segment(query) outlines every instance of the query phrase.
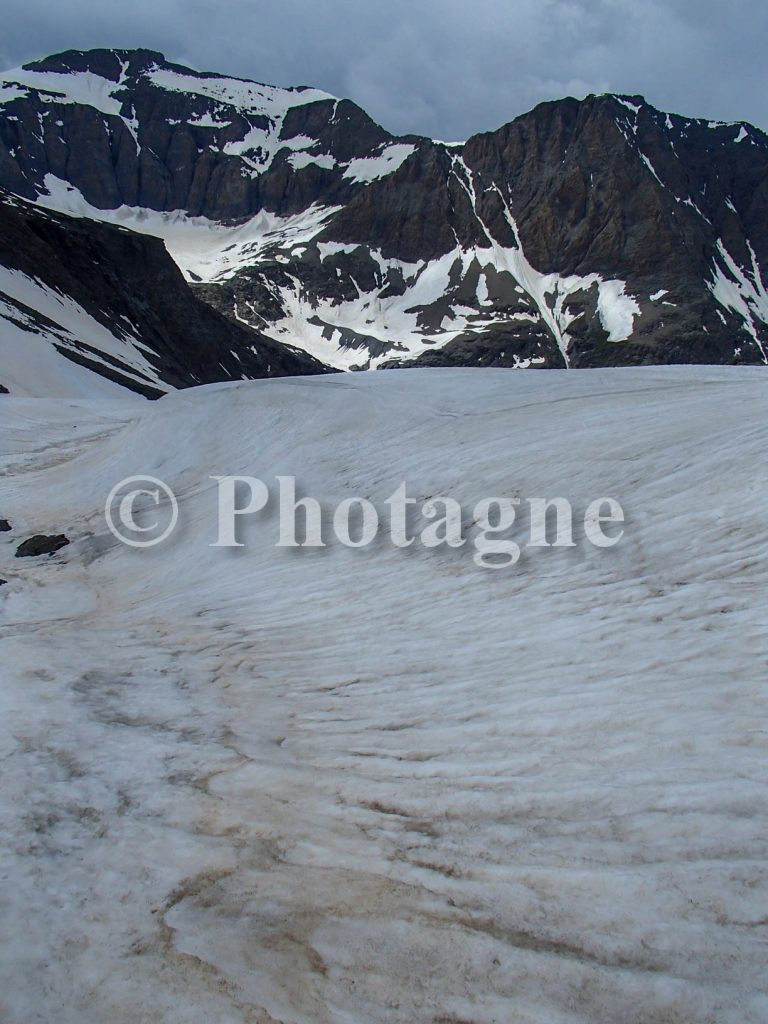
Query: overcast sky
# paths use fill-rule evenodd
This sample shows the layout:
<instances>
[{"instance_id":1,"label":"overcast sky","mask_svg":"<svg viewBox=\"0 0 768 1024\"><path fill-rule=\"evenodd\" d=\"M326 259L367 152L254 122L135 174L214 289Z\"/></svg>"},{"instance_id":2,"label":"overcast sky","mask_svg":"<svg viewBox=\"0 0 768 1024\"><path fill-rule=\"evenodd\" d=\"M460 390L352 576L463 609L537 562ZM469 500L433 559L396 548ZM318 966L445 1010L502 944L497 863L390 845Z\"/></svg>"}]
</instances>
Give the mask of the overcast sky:
<instances>
[{"instance_id":1,"label":"overcast sky","mask_svg":"<svg viewBox=\"0 0 768 1024\"><path fill-rule=\"evenodd\" d=\"M0 0L0 62L6 69L41 55L72 48L141 46L162 51L173 61L275 84L308 84L355 100L392 133L421 133L449 141L499 126L544 99L606 91L643 94L657 107L685 114L727 120L748 120L768 130L768 2L759 0L531 0L161 0Z\"/></svg>"}]
</instances>

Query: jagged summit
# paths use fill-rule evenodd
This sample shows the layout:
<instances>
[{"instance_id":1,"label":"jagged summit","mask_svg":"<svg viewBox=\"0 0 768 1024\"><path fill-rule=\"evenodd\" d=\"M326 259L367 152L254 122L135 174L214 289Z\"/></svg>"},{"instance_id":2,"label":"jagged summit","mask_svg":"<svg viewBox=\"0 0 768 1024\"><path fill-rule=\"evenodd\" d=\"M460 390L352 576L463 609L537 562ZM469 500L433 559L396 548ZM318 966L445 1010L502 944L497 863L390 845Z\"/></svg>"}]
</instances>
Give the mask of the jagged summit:
<instances>
[{"instance_id":1,"label":"jagged summit","mask_svg":"<svg viewBox=\"0 0 768 1024\"><path fill-rule=\"evenodd\" d=\"M165 55L158 51L140 48L132 49L119 49L100 48L88 50L68 50L29 62L23 65L22 69L42 73L49 72L56 73L89 72L115 82L119 81L121 75L127 69L135 73L155 65L163 65L167 63Z\"/></svg>"},{"instance_id":2,"label":"jagged summit","mask_svg":"<svg viewBox=\"0 0 768 1024\"><path fill-rule=\"evenodd\" d=\"M72 49L25 63L22 70L40 73L68 74L85 72L94 74L116 83L152 70L164 68L191 78L225 80L290 92L319 91L308 85L280 87L224 73L198 70L177 62L171 61L160 51L143 48L124 49L118 48L98 48L89 50Z\"/></svg>"}]
</instances>

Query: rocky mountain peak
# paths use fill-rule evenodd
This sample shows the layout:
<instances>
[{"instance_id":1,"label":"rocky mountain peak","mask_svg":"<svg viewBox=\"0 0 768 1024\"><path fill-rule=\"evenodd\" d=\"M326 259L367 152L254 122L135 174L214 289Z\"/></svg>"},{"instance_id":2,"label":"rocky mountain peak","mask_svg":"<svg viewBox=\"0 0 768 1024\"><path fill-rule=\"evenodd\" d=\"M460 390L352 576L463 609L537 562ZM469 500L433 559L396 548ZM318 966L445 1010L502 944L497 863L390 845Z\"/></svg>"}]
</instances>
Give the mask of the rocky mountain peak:
<instances>
[{"instance_id":1,"label":"rocky mountain peak","mask_svg":"<svg viewBox=\"0 0 768 1024\"><path fill-rule=\"evenodd\" d=\"M146 49L94 49L85 51L77 50L69 50L22 65L24 70L44 74L49 72L55 74L90 73L116 83L127 75L135 76L155 66L163 66L167 64L165 56L158 51Z\"/></svg>"},{"instance_id":2,"label":"rocky mountain peak","mask_svg":"<svg viewBox=\"0 0 768 1024\"><path fill-rule=\"evenodd\" d=\"M354 103L311 88L280 88L173 65L152 50L68 51L0 76L0 186L58 213L101 220L158 236L200 298L236 323L343 369L413 363L521 366L576 366L654 362L766 362L768 347L768 137L753 126L688 118L658 110L639 95L607 94L545 102L497 129L455 144L390 134Z\"/></svg>"}]
</instances>

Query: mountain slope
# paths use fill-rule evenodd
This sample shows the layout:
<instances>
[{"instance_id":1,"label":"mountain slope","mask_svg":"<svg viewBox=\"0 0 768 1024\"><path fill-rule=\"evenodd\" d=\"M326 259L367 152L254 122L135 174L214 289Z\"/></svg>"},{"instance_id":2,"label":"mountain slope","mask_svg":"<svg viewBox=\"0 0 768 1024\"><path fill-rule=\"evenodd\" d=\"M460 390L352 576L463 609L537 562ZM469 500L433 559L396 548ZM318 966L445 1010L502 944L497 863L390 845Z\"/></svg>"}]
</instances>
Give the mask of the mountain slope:
<instances>
[{"instance_id":1,"label":"mountain slope","mask_svg":"<svg viewBox=\"0 0 768 1024\"><path fill-rule=\"evenodd\" d=\"M0 80L0 185L51 208L159 235L201 297L226 315L343 369L405 363L576 366L661 362L765 363L768 359L768 137L748 124L722 124L663 114L636 97L604 96L545 103L501 128L456 145L388 134L354 104L312 89L281 89L182 68L152 51L97 51L64 53L7 73Z\"/></svg>"},{"instance_id":2,"label":"mountain slope","mask_svg":"<svg viewBox=\"0 0 768 1024\"><path fill-rule=\"evenodd\" d=\"M11 394L85 396L129 390L154 398L170 390L223 380L236 380L276 375L323 372L326 368L301 351L295 351L229 321L194 296L160 240L107 224L55 214L0 191L0 385Z\"/></svg>"}]
</instances>

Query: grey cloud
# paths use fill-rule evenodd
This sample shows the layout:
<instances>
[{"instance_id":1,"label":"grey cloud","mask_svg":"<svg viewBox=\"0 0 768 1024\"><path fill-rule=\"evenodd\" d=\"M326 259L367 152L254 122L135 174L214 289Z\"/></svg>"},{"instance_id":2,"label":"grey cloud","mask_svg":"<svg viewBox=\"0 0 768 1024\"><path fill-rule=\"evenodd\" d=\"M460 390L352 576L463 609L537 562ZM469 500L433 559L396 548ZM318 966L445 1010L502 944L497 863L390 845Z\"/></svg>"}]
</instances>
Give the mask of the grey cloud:
<instances>
[{"instance_id":1,"label":"grey cloud","mask_svg":"<svg viewBox=\"0 0 768 1024\"><path fill-rule=\"evenodd\" d=\"M0 60L7 67L56 50L97 46L143 46L164 51L170 60L277 84L309 84L355 100L390 131L422 133L445 139L460 139L478 131L492 129L546 99L606 91L640 93L662 109L725 120L747 120L768 128L768 65L763 57L768 30L768 8L759 0L733 0L728 6L713 0L455 0L222 0L141 0L95 5L91 0L3 0Z\"/></svg>"}]
</instances>

